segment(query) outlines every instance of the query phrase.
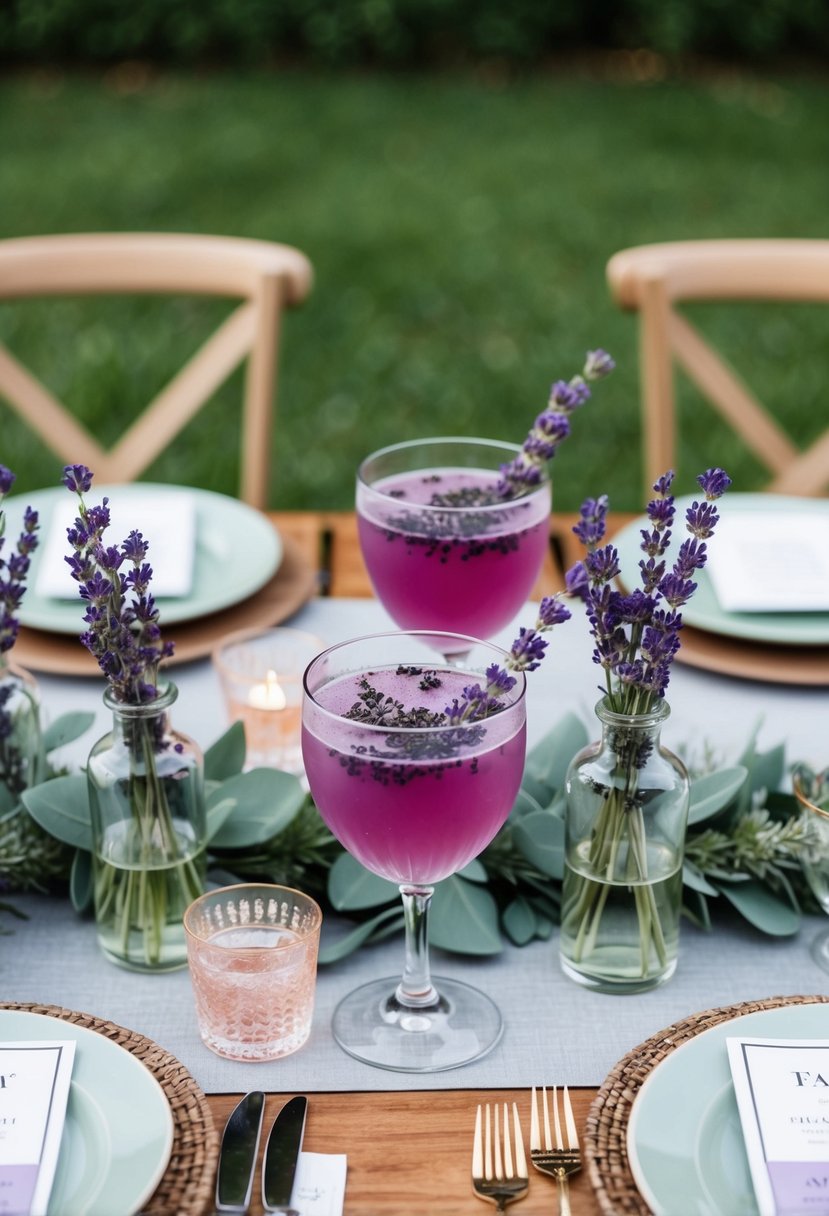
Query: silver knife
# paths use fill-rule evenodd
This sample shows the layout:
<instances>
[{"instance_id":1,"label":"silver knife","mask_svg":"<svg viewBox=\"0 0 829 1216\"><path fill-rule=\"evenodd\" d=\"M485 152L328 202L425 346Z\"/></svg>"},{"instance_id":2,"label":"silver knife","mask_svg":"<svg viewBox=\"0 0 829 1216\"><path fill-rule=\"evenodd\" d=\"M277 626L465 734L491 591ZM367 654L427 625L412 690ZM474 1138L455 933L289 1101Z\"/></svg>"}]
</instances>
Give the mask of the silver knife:
<instances>
[{"instance_id":1,"label":"silver knife","mask_svg":"<svg viewBox=\"0 0 829 1216\"><path fill-rule=\"evenodd\" d=\"M264 1111L265 1097L263 1091L255 1091L247 1094L235 1107L228 1119L222 1137L216 1184L215 1204L217 1213L247 1213L250 1205L254 1174L257 1158Z\"/></svg>"},{"instance_id":2,"label":"silver knife","mask_svg":"<svg viewBox=\"0 0 829 1216\"><path fill-rule=\"evenodd\" d=\"M270 1131L262 1169L262 1194L264 1210L269 1213L278 1213L282 1216L300 1216L299 1212L290 1206L291 1196L298 1159L302 1144L308 1104L307 1097L297 1096L288 1101L278 1114Z\"/></svg>"}]
</instances>

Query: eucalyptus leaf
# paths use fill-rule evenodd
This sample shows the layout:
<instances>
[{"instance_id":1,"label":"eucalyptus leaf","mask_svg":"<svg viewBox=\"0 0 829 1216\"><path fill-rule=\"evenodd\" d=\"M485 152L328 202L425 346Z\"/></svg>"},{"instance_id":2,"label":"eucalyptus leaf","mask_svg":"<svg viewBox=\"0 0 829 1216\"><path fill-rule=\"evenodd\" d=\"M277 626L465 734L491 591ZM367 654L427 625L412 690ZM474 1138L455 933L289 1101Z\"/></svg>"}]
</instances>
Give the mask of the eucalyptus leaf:
<instances>
[{"instance_id":1,"label":"eucalyptus leaf","mask_svg":"<svg viewBox=\"0 0 829 1216\"><path fill-rule=\"evenodd\" d=\"M399 900L399 886L371 873L348 853L343 853L334 862L329 872L328 881L328 896L334 908L339 911L354 911L378 906Z\"/></svg>"},{"instance_id":2,"label":"eucalyptus leaf","mask_svg":"<svg viewBox=\"0 0 829 1216\"><path fill-rule=\"evenodd\" d=\"M4 781L0 781L0 815L4 814L12 810L17 804L17 796L12 793Z\"/></svg>"},{"instance_id":3,"label":"eucalyptus leaf","mask_svg":"<svg viewBox=\"0 0 829 1216\"><path fill-rule=\"evenodd\" d=\"M542 805L537 800L528 790L522 787L519 791L508 818L513 821L521 817L534 811L539 811L543 809Z\"/></svg>"},{"instance_id":4,"label":"eucalyptus leaf","mask_svg":"<svg viewBox=\"0 0 829 1216\"><path fill-rule=\"evenodd\" d=\"M562 880L564 872L564 821L546 811L541 811L521 817L512 827L513 841L522 854L538 869L553 878Z\"/></svg>"},{"instance_id":5,"label":"eucalyptus leaf","mask_svg":"<svg viewBox=\"0 0 829 1216\"><path fill-rule=\"evenodd\" d=\"M323 944L320 949L318 961L321 966L337 962L346 957L368 941L379 928L396 918L398 923L394 928L401 929L405 926L399 906L383 911L369 920L362 923L351 932L336 941Z\"/></svg>"},{"instance_id":6,"label":"eucalyptus leaf","mask_svg":"<svg viewBox=\"0 0 829 1216\"><path fill-rule=\"evenodd\" d=\"M76 711L63 714L45 728L43 732L43 747L47 753L69 744L89 730L95 720L95 714L87 711Z\"/></svg>"},{"instance_id":7,"label":"eucalyptus leaf","mask_svg":"<svg viewBox=\"0 0 829 1216\"><path fill-rule=\"evenodd\" d=\"M691 785L688 821L689 826L700 823L721 811L733 801L745 782L749 772L744 766L738 765L733 767L715 771L693 781Z\"/></svg>"},{"instance_id":8,"label":"eucalyptus leaf","mask_svg":"<svg viewBox=\"0 0 829 1216\"><path fill-rule=\"evenodd\" d=\"M459 876L469 881L486 884L488 881L488 874L486 869L483 864L479 859L475 858L462 869L458 871Z\"/></svg>"},{"instance_id":9,"label":"eucalyptus leaf","mask_svg":"<svg viewBox=\"0 0 829 1216\"><path fill-rule=\"evenodd\" d=\"M71 866L69 888L70 900L76 912L84 913L92 909L94 892L93 873L93 863L91 853L79 848L75 853Z\"/></svg>"},{"instance_id":10,"label":"eucalyptus leaf","mask_svg":"<svg viewBox=\"0 0 829 1216\"><path fill-rule=\"evenodd\" d=\"M536 914L536 926L535 935L536 939L547 941L551 938L556 923L548 917L542 915Z\"/></svg>"},{"instance_id":11,"label":"eucalyptus leaf","mask_svg":"<svg viewBox=\"0 0 829 1216\"><path fill-rule=\"evenodd\" d=\"M536 936L538 923L536 915L530 903L523 896L518 896L507 906L502 915L502 926L507 935L515 945L522 946L526 944Z\"/></svg>"},{"instance_id":12,"label":"eucalyptus leaf","mask_svg":"<svg viewBox=\"0 0 829 1216\"><path fill-rule=\"evenodd\" d=\"M492 895L486 888L465 881L454 874L436 885L430 915L430 939L433 945L453 952L477 955L490 955L501 952L503 943L499 931L498 907Z\"/></svg>"},{"instance_id":13,"label":"eucalyptus leaf","mask_svg":"<svg viewBox=\"0 0 829 1216\"><path fill-rule=\"evenodd\" d=\"M794 910L788 901L782 899L755 880L732 886L724 883L720 891L746 920L764 933L775 936L790 936L796 933L800 926L801 918L798 912Z\"/></svg>"},{"instance_id":14,"label":"eucalyptus leaf","mask_svg":"<svg viewBox=\"0 0 829 1216\"><path fill-rule=\"evenodd\" d=\"M590 740L586 726L579 716L571 712L565 715L528 753L525 766L525 780L528 776L532 784L546 791L546 797L538 799L542 805L547 805L555 792L562 788L570 761ZM531 787L530 792L537 798Z\"/></svg>"},{"instance_id":15,"label":"eucalyptus leaf","mask_svg":"<svg viewBox=\"0 0 829 1216\"><path fill-rule=\"evenodd\" d=\"M207 840L211 843L237 805L236 799L231 798L221 799L217 800L208 800L206 810L206 826Z\"/></svg>"},{"instance_id":16,"label":"eucalyptus leaf","mask_svg":"<svg viewBox=\"0 0 829 1216\"><path fill-rule=\"evenodd\" d=\"M749 770L749 779L752 793L762 789L775 790L782 780L785 768L785 744L780 744L763 753L756 752Z\"/></svg>"},{"instance_id":17,"label":"eucalyptus leaf","mask_svg":"<svg viewBox=\"0 0 829 1216\"><path fill-rule=\"evenodd\" d=\"M259 768L230 778L213 791L208 799L208 816L225 814L223 805L229 800L234 804L210 841L212 848L229 849L249 848L263 843L284 829L298 812L306 797L298 778L291 774L268 768Z\"/></svg>"},{"instance_id":18,"label":"eucalyptus leaf","mask_svg":"<svg viewBox=\"0 0 829 1216\"><path fill-rule=\"evenodd\" d=\"M28 812L41 828L65 843L88 851L92 849L92 832L86 775L70 775L55 778L24 791L21 797Z\"/></svg>"},{"instance_id":19,"label":"eucalyptus leaf","mask_svg":"<svg viewBox=\"0 0 829 1216\"><path fill-rule=\"evenodd\" d=\"M683 885L690 888L694 891L705 895L716 897L719 893L718 889L712 885L697 867L686 860L683 865Z\"/></svg>"},{"instance_id":20,"label":"eucalyptus leaf","mask_svg":"<svg viewBox=\"0 0 829 1216\"><path fill-rule=\"evenodd\" d=\"M228 730L204 752L204 770L206 779L223 781L241 773L245 763L246 745L244 727L240 720L230 726Z\"/></svg>"}]
</instances>

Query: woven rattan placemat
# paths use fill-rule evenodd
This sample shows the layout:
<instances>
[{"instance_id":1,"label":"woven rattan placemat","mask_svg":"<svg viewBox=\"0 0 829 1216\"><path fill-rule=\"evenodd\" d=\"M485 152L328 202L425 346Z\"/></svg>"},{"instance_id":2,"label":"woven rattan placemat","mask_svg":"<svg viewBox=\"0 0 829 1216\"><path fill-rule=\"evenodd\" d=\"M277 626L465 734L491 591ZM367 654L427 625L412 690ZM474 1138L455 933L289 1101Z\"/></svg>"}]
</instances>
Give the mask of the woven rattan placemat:
<instances>
[{"instance_id":1,"label":"woven rattan placemat","mask_svg":"<svg viewBox=\"0 0 829 1216\"><path fill-rule=\"evenodd\" d=\"M218 1139L205 1095L185 1068L176 1058L148 1038L104 1019L55 1006L30 1003L0 1003L1 1009L16 1010L54 1017L100 1033L140 1059L159 1083L170 1105L174 1128L173 1142L170 1159L164 1175L152 1197L141 1210L147 1216L202 1216L212 1209L213 1184L218 1158Z\"/></svg>"},{"instance_id":2,"label":"woven rattan placemat","mask_svg":"<svg viewBox=\"0 0 829 1216\"><path fill-rule=\"evenodd\" d=\"M599 1091L588 1113L584 1143L585 1165L602 1211L609 1216L628 1214L646 1216L651 1211L637 1188L629 1164L627 1152L627 1128L632 1105L643 1083L655 1067L675 1049L709 1028L742 1015L789 1005L829 1003L828 995L775 997L707 1010L693 1015L662 1030L629 1052L611 1071Z\"/></svg>"}]
</instances>

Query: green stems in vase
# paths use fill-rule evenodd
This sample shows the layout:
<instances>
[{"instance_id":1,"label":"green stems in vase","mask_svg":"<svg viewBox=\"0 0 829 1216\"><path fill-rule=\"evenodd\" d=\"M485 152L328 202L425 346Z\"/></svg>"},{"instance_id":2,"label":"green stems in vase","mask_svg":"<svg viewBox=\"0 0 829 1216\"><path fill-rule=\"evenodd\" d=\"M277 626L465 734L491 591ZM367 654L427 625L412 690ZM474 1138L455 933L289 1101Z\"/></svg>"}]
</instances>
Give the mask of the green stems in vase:
<instances>
[{"instance_id":1,"label":"green stems in vase","mask_svg":"<svg viewBox=\"0 0 829 1216\"><path fill-rule=\"evenodd\" d=\"M682 860L689 796L689 781L682 763L659 743L659 732L670 711L663 700L651 714L615 715L604 700L595 709L603 727L602 741L583 750L572 760L567 776L567 821L566 864L562 900L561 961L566 973L586 986L615 991L640 991L666 981L676 968L682 881Z\"/></svg>"},{"instance_id":2,"label":"green stems in vase","mask_svg":"<svg viewBox=\"0 0 829 1216\"><path fill-rule=\"evenodd\" d=\"M185 965L186 949L182 920L185 907L202 893L204 881L205 827L202 755L189 738L169 728L167 712L178 692L170 683L153 702L140 706L124 706L107 691L104 700L113 713L113 729L92 748L87 769L93 827L95 911L101 949L112 961L136 970L168 970Z\"/></svg>"}]
</instances>

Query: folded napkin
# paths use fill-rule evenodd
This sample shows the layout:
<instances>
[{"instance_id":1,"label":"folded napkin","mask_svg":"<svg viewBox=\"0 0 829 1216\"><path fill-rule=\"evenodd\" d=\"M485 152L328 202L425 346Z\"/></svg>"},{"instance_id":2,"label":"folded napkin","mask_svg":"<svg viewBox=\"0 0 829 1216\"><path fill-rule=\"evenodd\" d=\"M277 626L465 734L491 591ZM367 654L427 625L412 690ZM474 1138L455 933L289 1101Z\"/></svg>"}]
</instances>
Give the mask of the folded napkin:
<instances>
[{"instance_id":1,"label":"folded napkin","mask_svg":"<svg viewBox=\"0 0 829 1216\"><path fill-rule=\"evenodd\" d=\"M805 505L802 510L733 512L730 516L724 508L715 538L710 545L707 569L721 608L727 612L829 612L829 512Z\"/></svg>"},{"instance_id":2,"label":"folded napkin","mask_svg":"<svg viewBox=\"0 0 829 1216\"><path fill-rule=\"evenodd\" d=\"M184 597L192 588L196 538L196 505L192 495L177 489L164 490L154 487L145 494L131 485L119 499L117 487L112 493L110 504L111 523L105 537L109 544L120 544L132 530L138 530L149 544L148 560L153 569L152 593L157 597ZM38 564L35 592L41 598L77 598L78 588L64 559L70 552L65 531L73 525L77 513L75 501L67 494L55 504Z\"/></svg>"},{"instance_id":3,"label":"folded napkin","mask_svg":"<svg viewBox=\"0 0 829 1216\"><path fill-rule=\"evenodd\" d=\"M341 1216L344 1205L347 1157L343 1155L300 1152L291 1197L291 1206L304 1216Z\"/></svg>"}]
</instances>

